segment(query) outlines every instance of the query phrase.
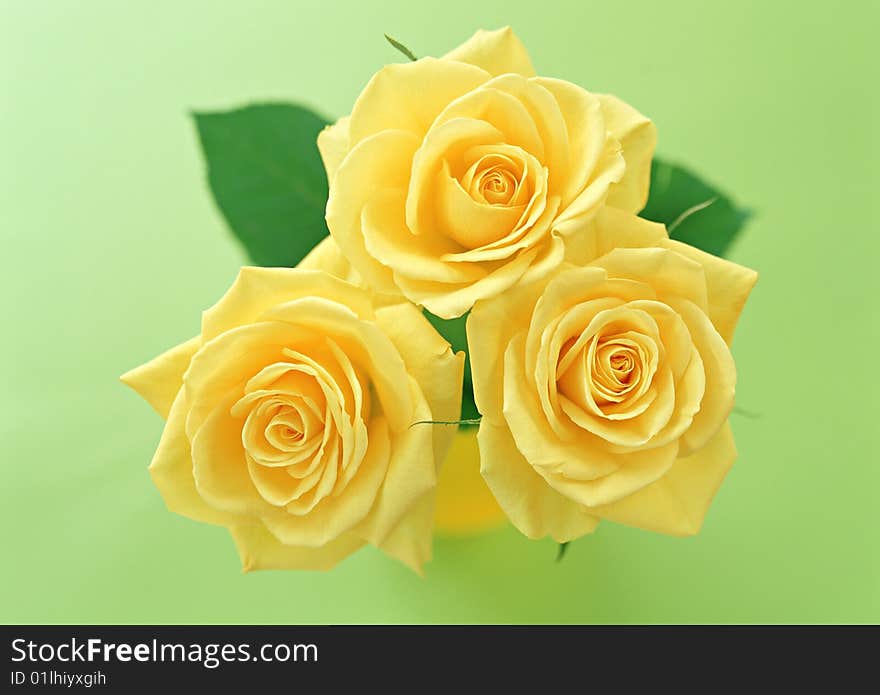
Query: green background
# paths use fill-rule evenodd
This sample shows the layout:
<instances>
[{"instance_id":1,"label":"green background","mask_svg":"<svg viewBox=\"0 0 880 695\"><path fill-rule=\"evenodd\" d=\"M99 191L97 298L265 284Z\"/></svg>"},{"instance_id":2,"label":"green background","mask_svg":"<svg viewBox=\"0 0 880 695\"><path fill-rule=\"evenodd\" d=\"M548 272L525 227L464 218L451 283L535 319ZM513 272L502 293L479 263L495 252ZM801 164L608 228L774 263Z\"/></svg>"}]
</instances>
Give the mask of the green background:
<instances>
[{"instance_id":1,"label":"green background","mask_svg":"<svg viewBox=\"0 0 880 695\"><path fill-rule=\"evenodd\" d=\"M880 554L878 417L878 187L876 3L576 1L316 2L46 2L1 0L0 21L0 223L2 266L0 365L0 523L3 557L0 573L0 619L4 622L675 622L880 621ZM117 382L117 375L195 332L201 312L227 288L243 258L210 199L189 111L232 107L252 100L298 99L328 115L346 114L363 84L382 63L399 60L381 33L396 35L419 54L441 54L480 28L506 25L519 31L540 73L570 79L594 91L613 91L657 121L661 154L691 166L757 213L731 255L762 273L738 330L739 404L759 417L733 416L740 457L696 538L668 538L610 524L572 544L564 561L555 565L552 541L530 542L509 527L477 538L438 540L424 580L369 548L329 573L242 573L228 533L168 513L146 470L163 424L144 402Z\"/></svg>"}]
</instances>

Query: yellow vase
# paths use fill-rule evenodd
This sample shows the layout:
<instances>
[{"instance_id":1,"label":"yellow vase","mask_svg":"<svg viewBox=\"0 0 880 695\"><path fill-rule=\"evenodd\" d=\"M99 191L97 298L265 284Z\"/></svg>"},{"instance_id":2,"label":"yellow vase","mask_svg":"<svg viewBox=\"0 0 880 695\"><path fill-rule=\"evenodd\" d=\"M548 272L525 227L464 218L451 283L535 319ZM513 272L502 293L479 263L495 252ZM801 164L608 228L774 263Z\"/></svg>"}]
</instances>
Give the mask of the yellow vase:
<instances>
[{"instance_id":1,"label":"yellow vase","mask_svg":"<svg viewBox=\"0 0 880 695\"><path fill-rule=\"evenodd\" d=\"M506 517L480 474L480 460L477 439L477 427L467 427L458 430L441 469L438 486L435 520L437 533L445 535L471 535L492 529L504 523Z\"/></svg>"}]
</instances>

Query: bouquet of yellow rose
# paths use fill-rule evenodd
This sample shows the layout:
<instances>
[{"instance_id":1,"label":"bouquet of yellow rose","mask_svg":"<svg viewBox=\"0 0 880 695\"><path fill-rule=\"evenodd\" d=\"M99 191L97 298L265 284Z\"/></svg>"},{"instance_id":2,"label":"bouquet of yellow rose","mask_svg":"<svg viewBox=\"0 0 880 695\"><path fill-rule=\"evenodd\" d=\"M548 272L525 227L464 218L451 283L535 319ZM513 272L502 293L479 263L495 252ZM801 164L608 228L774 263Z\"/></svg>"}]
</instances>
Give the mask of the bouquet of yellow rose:
<instances>
[{"instance_id":1,"label":"bouquet of yellow rose","mask_svg":"<svg viewBox=\"0 0 880 695\"><path fill-rule=\"evenodd\" d=\"M729 425L737 376L729 345L757 273L721 258L748 214L684 169L655 160L656 129L649 119L613 95L595 94L563 80L537 76L525 48L511 30L481 31L442 58L416 58L404 45L388 38L409 60L379 69L346 115L331 125L305 107L268 103L195 116L213 197L256 266L243 268L227 293L203 315L197 335L121 377L167 419L150 471L169 509L197 520L229 528L246 570L269 568L327 569L368 543L418 571L429 557L434 530L462 533L487 528L505 517L530 539L550 536L562 545L594 530L602 519L674 535L695 534L736 453Z\"/></svg>"}]
</instances>

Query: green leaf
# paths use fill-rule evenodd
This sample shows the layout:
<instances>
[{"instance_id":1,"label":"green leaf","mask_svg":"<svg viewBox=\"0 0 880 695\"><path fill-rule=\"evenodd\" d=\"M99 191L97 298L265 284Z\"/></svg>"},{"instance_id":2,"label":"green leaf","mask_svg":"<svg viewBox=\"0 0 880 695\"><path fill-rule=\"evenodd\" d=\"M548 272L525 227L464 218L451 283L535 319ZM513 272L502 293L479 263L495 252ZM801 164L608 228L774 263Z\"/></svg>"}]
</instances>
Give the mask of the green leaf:
<instances>
[{"instance_id":1,"label":"green leaf","mask_svg":"<svg viewBox=\"0 0 880 695\"><path fill-rule=\"evenodd\" d=\"M730 198L682 167L655 159L652 165L650 195L647 205L640 215L645 218L666 224L672 238L689 244L707 252L721 256L726 252L750 216L750 212L735 205Z\"/></svg>"},{"instance_id":2,"label":"green leaf","mask_svg":"<svg viewBox=\"0 0 880 695\"><path fill-rule=\"evenodd\" d=\"M417 61L418 59L409 48L389 35L384 33L385 38L391 45L405 56L411 61Z\"/></svg>"},{"instance_id":3,"label":"green leaf","mask_svg":"<svg viewBox=\"0 0 880 695\"><path fill-rule=\"evenodd\" d=\"M203 112L193 114L207 166L207 178L215 200L233 233L243 245L252 261L261 266L295 266L328 232L324 219L328 190L326 175L316 144L317 135L327 123L326 119L301 106L282 103L252 105L226 112Z\"/></svg>"},{"instance_id":4,"label":"green leaf","mask_svg":"<svg viewBox=\"0 0 880 695\"><path fill-rule=\"evenodd\" d=\"M466 327L467 314L457 318L448 320L440 318L425 310L424 314L434 327L451 345L455 352L462 351L466 352L466 359L464 375L461 413L462 427L474 426L475 421L480 418L480 414L476 406L474 398L470 361L467 342Z\"/></svg>"}]
</instances>

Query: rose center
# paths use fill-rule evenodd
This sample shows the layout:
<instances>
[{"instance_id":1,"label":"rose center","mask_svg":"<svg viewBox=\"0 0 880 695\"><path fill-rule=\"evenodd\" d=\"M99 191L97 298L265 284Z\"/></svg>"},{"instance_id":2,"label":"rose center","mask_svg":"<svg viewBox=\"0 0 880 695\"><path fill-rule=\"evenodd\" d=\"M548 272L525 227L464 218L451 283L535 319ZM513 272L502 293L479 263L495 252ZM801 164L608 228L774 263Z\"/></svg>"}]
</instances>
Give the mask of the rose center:
<instances>
[{"instance_id":1,"label":"rose center","mask_svg":"<svg viewBox=\"0 0 880 695\"><path fill-rule=\"evenodd\" d=\"M506 155L490 154L478 158L468 169L460 181L461 185L477 203L506 207L521 203L525 192L523 178L524 166Z\"/></svg>"},{"instance_id":2,"label":"rose center","mask_svg":"<svg viewBox=\"0 0 880 695\"><path fill-rule=\"evenodd\" d=\"M303 432L298 429L291 426L283 426L281 429L281 436L286 440L293 442L297 442L302 440L303 436Z\"/></svg>"},{"instance_id":3,"label":"rose center","mask_svg":"<svg viewBox=\"0 0 880 695\"><path fill-rule=\"evenodd\" d=\"M590 368L590 386L597 403L610 401L618 402L639 385L642 373L643 353L637 342L627 337L616 337L596 338L590 350L592 357Z\"/></svg>"},{"instance_id":4,"label":"rose center","mask_svg":"<svg viewBox=\"0 0 880 695\"><path fill-rule=\"evenodd\" d=\"M492 205L506 205L515 191L518 183L510 172L498 168L494 168L481 178L480 185L480 196Z\"/></svg>"},{"instance_id":5,"label":"rose center","mask_svg":"<svg viewBox=\"0 0 880 695\"><path fill-rule=\"evenodd\" d=\"M613 353L609 359L609 365L615 378L622 383L627 383L629 380L635 367L635 357L630 350L625 350L621 349Z\"/></svg>"}]
</instances>

